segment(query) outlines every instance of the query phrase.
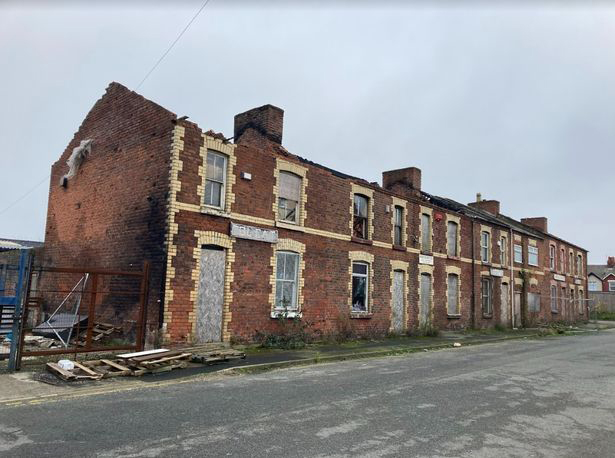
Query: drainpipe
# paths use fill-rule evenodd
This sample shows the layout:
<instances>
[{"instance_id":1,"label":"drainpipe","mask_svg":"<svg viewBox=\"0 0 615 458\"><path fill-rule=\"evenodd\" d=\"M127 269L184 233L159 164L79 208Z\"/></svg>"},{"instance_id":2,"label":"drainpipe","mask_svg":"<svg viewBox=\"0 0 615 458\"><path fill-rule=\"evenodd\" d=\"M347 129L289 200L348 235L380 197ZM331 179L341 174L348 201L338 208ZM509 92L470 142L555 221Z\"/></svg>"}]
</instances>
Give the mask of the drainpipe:
<instances>
[{"instance_id":1,"label":"drainpipe","mask_svg":"<svg viewBox=\"0 0 615 458\"><path fill-rule=\"evenodd\" d=\"M472 263L472 280L471 303L471 328L475 330L475 285L476 281L475 276L475 241L474 220L472 217L471 222L471 249L472 253L471 257Z\"/></svg>"},{"instance_id":2,"label":"drainpipe","mask_svg":"<svg viewBox=\"0 0 615 458\"><path fill-rule=\"evenodd\" d=\"M514 289L515 285L514 270L514 248L513 231L511 226L509 229L510 234L509 251L510 275L510 287L509 285L510 300L511 322L512 328L515 328L514 299Z\"/></svg>"}]
</instances>

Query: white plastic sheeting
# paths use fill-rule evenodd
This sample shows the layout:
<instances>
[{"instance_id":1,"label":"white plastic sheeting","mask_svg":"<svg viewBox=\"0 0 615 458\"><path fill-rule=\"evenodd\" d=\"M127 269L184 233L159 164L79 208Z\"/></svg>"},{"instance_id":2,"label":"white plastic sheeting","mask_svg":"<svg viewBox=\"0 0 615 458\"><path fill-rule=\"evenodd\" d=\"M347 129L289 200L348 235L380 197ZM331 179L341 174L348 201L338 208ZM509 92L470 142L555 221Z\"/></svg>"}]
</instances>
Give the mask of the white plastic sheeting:
<instances>
[{"instance_id":1,"label":"white plastic sheeting","mask_svg":"<svg viewBox=\"0 0 615 458\"><path fill-rule=\"evenodd\" d=\"M85 139L80 142L79 146L75 147L72 152L66 163L69 167L68 173L62 177L61 181L61 185L64 185L68 179L73 178L76 174L78 172L79 168L89 153L91 153L92 139Z\"/></svg>"}]
</instances>

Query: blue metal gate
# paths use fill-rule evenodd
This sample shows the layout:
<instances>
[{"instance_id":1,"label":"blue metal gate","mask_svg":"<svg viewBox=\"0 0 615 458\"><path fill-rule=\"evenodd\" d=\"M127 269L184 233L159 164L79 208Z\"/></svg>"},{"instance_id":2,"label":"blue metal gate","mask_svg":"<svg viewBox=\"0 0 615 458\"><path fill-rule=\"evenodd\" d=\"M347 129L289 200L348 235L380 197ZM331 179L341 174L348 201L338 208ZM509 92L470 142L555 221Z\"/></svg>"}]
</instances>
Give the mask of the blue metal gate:
<instances>
[{"instance_id":1,"label":"blue metal gate","mask_svg":"<svg viewBox=\"0 0 615 458\"><path fill-rule=\"evenodd\" d=\"M31 252L30 248L2 241L0 245L0 335L10 341L10 350L8 355L9 363L9 370L14 370L16 366L18 346L20 339L21 319L23 315L25 294L27 289L28 273L31 263ZM0 355L1 358L7 355Z\"/></svg>"}]
</instances>

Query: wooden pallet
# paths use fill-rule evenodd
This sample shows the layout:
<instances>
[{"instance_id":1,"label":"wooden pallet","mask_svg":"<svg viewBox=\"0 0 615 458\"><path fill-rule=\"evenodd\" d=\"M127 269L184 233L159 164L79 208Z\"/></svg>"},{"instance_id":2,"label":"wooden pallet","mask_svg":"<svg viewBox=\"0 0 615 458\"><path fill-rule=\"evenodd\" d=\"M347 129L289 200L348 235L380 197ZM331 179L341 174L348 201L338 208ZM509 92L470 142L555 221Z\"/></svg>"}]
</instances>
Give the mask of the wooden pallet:
<instances>
[{"instance_id":1,"label":"wooden pallet","mask_svg":"<svg viewBox=\"0 0 615 458\"><path fill-rule=\"evenodd\" d=\"M244 352L239 351L231 349L224 349L226 350L221 350L206 352L200 352L192 355L191 361L204 364L216 364L226 362L233 360L241 359L245 359L246 356Z\"/></svg>"},{"instance_id":2,"label":"wooden pallet","mask_svg":"<svg viewBox=\"0 0 615 458\"><path fill-rule=\"evenodd\" d=\"M73 362L75 367L73 370L66 370L60 367L57 363L50 362L45 365L49 371L57 375L64 380L68 381L75 380L98 380L103 378L103 374L96 372L89 368L77 362Z\"/></svg>"},{"instance_id":3,"label":"wooden pallet","mask_svg":"<svg viewBox=\"0 0 615 458\"><path fill-rule=\"evenodd\" d=\"M107 378L121 376L131 375L131 369L117 362L110 360L104 359L99 360L86 361L82 364L98 373L102 373L103 378Z\"/></svg>"}]
</instances>

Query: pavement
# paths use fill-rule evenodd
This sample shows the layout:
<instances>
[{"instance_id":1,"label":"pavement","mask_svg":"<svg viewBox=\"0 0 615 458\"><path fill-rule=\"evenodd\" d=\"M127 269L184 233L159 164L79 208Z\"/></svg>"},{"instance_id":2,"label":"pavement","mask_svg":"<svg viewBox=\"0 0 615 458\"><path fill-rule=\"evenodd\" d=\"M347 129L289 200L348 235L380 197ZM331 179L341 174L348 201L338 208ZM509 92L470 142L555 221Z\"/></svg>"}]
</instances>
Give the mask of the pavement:
<instances>
[{"instance_id":1,"label":"pavement","mask_svg":"<svg viewBox=\"0 0 615 458\"><path fill-rule=\"evenodd\" d=\"M233 377L220 373L201 378L184 378L134 386L111 385L54 397L38 398L36 402L0 403L0 456L126 457L143 456L281 456L339 457L352 456L481 456L485 457L556 456L611 456L615 446L612 430L615 419L615 331L540 339L519 339L443 350L305 366Z\"/></svg>"},{"instance_id":2,"label":"pavement","mask_svg":"<svg viewBox=\"0 0 615 458\"><path fill-rule=\"evenodd\" d=\"M437 337L395 337L379 340L356 340L338 344L314 344L298 350L265 349L257 347L241 348L248 354L245 359L224 364L205 366L201 364L192 364L186 369L135 378L131 377L121 377L97 381L65 382L46 372L44 363L36 359L23 362L23 370L12 374L0 373L0 404L31 402L38 402L39 398L54 398L73 393L80 392L115 390L119 386L132 387L194 377L201 377L221 372L232 374L251 373L296 366L364 358L380 357L449 348L455 343L465 346L481 344L511 339L534 338L539 334L535 329L503 332L484 331L464 332L443 332ZM84 354L79 358L92 358L92 355ZM66 356L59 356L54 359L60 359Z\"/></svg>"}]
</instances>

